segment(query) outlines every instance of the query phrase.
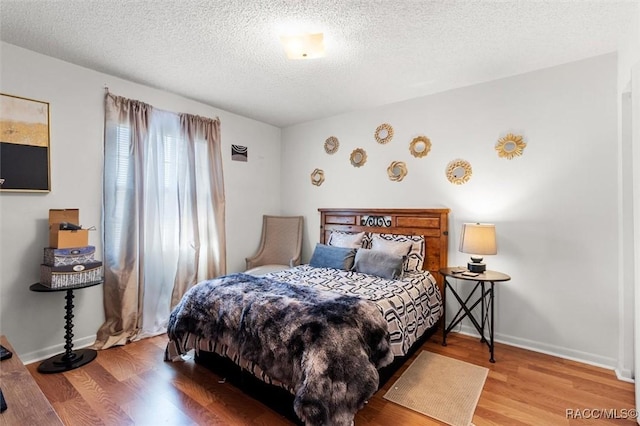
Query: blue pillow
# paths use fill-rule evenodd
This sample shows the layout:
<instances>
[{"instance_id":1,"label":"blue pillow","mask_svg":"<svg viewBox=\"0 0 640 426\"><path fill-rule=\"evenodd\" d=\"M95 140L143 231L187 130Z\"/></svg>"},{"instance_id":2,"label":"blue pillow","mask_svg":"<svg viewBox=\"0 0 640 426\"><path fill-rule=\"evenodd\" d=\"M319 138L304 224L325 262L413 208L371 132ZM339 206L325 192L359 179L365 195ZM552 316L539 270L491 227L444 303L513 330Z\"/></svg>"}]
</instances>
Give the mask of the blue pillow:
<instances>
[{"instance_id":1,"label":"blue pillow","mask_svg":"<svg viewBox=\"0 0 640 426\"><path fill-rule=\"evenodd\" d=\"M309 263L313 267L332 268L337 269L350 270L353 266L356 253L356 249L331 246L317 243Z\"/></svg>"},{"instance_id":2,"label":"blue pillow","mask_svg":"<svg viewBox=\"0 0 640 426\"><path fill-rule=\"evenodd\" d=\"M388 279L397 279L401 278L403 270L404 256L399 255L386 252L368 249L359 249L355 257L355 271L358 272L377 276Z\"/></svg>"}]
</instances>

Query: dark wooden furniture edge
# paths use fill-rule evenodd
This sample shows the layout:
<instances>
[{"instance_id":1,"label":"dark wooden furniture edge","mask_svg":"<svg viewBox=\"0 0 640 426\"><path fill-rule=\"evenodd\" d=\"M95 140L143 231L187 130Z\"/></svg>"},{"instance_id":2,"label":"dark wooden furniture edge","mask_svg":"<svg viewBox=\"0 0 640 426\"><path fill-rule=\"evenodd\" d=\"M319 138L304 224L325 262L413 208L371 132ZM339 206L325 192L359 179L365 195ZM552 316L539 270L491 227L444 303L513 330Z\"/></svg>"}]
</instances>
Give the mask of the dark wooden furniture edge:
<instances>
[{"instance_id":1,"label":"dark wooden furniture edge","mask_svg":"<svg viewBox=\"0 0 640 426\"><path fill-rule=\"evenodd\" d=\"M46 425L50 426L63 425L63 423L42 391L38 386L31 374L19 358L17 354L4 335L0 339L0 343L13 353L11 358L0 361L0 386L7 404L7 410L0 414L0 424L7 425Z\"/></svg>"}]
</instances>

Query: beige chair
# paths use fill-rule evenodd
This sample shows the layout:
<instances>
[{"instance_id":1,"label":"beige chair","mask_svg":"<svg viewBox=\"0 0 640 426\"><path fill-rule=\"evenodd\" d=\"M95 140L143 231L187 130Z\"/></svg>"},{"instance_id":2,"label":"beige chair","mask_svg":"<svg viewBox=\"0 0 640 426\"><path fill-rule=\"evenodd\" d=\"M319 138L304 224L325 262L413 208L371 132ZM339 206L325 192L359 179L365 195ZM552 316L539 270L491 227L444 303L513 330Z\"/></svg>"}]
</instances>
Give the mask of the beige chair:
<instances>
[{"instance_id":1,"label":"beige chair","mask_svg":"<svg viewBox=\"0 0 640 426\"><path fill-rule=\"evenodd\" d=\"M246 273L257 275L261 275L270 272L286 269L300 264L302 242L303 216L274 216L264 215L261 239L259 248L254 256L246 258Z\"/></svg>"}]
</instances>

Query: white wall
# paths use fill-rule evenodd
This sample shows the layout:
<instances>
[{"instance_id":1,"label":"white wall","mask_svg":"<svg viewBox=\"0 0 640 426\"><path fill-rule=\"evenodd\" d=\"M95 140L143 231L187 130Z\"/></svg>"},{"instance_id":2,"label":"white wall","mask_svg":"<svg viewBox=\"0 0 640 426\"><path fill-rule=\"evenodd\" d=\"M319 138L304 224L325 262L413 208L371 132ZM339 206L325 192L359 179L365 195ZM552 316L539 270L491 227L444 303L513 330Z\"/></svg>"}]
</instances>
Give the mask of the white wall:
<instances>
[{"instance_id":1,"label":"white wall","mask_svg":"<svg viewBox=\"0 0 640 426\"><path fill-rule=\"evenodd\" d=\"M634 157L633 146L638 146L639 140L633 141L632 128L632 96L631 71L634 64L640 64L640 4L638 4L634 23L625 37L620 42L618 62L619 140L619 214L619 236L620 252L618 273L619 297L619 322L620 326L619 343L619 358L616 370L619 376L626 379L634 377L634 305L636 296L634 289L640 281L640 262L636 253L640 253L634 246L640 247L640 227L634 224L634 209L636 217L635 222L640 225L639 200L634 201L634 190L640 195L640 181L634 182L634 170L639 177L640 165ZM636 97L640 96L639 87L634 88ZM633 16L628 18L633 22ZM640 116L636 111L635 116Z\"/></svg>"},{"instance_id":2,"label":"white wall","mask_svg":"<svg viewBox=\"0 0 640 426\"><path fill-rule=\"evenodd\" d=\"M28 290L29 285L38 281L43 249L48 243L47 217L49 208L79 208L82 226L96 226L97 231L90 233L90 244L97 246L97 257L102 260L101 220L103 149L104 85L108 86L112 93L146 102L158 108L220 118L225 177L228 272L244 270L244 258L254 252L258 244L263 214L280 214L280 129L195 102L173 94L126 81L51 58L5 43L0 43L0 92L50 102L52 192L42 194L0 193L0 333L5 334L25 362L62 352L64 340L64 292L48 293L35 293ZM93 344L96 331L103 321L102 286L75 291L74 332L76 345ZM245 163L230 160L232 143L249 147L249 161Z\"/></svg>"},{"instance_id":3,"label":"white wall","mask_svg":"<svg viewBox=\"0 0 640 426\"><path fill-rule=\"evenodd\" d=\"M618 288L616 284L618 261L617 59L615 53L578 62L365 111L341 115L284 129L282 195L283 211L306 215L305 259L319 238L319 207L447 207L451 209L449 256L451 265L465 265L468 256L456 251L461 223L469 221L493 222L497 226L499 254L485 257L489 268L510 274L513 279L497 288L496 336L499 341L615 368L618 354ZM508 132L523 134L528 145L523 156L510 160L498 158L493 144ZM467 184L458 187L446 181L445 168L449 160L464 158L473 166L473 176ZM408 151L409 142L421 133L429 137L434 145L430 154L422 159L413 158ZM406 161L409 175L400 183L390 181L385 170L392 160ZM388 145L377 144L373 136L376 127L386 121L394 127L395 135ZM360 169L350 166L349 155L357 146L366 149L369 161ZM337 154L329 155L323 151L324 140L333 134L341 144ZM316 168L324 169L326 180L321 187L312 186L309 175ZM464 293L465 283L458 286Z\"/></svg>"},{"instance_id":4,"label":"white wall","mask_svg":"<svg viewBox=\"0 0 640 426\"><path fill-rule=\"evenodd\" d=\"M64 293L40 294L28 291L29 284L37 282L43 247L47 245L46 217L49 208L80 207L82 224L99 227L90 237L102 256L100 245L103 105L104 85L116 94L145 101L161 109L221 117L227 203L228 273L244 269L244 258L257 247L262 214L302 214L306 216L304 247L306 260L319 236L318 207L451 207L450 264L464 264L468 258L455 249L462 221L489 221L497 224L499 255L485 258L490 268L511 274L512 281L498 287L496 337L505 342L607 366L615 366L621 346L617 276L620 242L618 223L623 217L618 197L616 55L607 55L519 76L288 128L281 132L276 128L161 91L82 68L1 42L0 92L51 102L52 192L48 194L0 193L0 332L7 335L23 360L29 361L63 351ZM90 344L103 320L101 287L75 291L75 344ZM508 132L523 134L528 144L523 156L510 161L498 158L493 148L496 140ZM462 186L451 185L444 176L445 165L454 158L468 159L473 167L472 181ZM434 147L425 159L412 158L407 148L410 140L421 133L431 138ZM385 169L392 160L406 161L410 173L402 183L390 182ZM376 127L385 121L394 125L395 136L388 145L378 145L372 136ZM349 164L349 153L360 146L370 155L367 164L358 170ZM230 162L230 144L249 146L249 163ZM324 152L323 141L332 134L340 139L340 149L331 157ZM320 188L311 185L309 175L316 166L325 169L326 181Z\"/></svg>"}]
</instances>

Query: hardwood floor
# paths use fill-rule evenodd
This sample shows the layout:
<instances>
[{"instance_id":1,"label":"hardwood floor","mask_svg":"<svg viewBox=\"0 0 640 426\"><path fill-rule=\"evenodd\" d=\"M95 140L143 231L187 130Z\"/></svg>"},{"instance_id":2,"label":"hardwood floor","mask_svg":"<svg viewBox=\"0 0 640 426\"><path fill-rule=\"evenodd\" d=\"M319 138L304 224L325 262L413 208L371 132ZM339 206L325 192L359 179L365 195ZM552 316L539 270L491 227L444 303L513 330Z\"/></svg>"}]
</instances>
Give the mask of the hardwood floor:
<instances>
[{"instance_id":1,"label":"hardwood floor","mask_svg":"<svg viewBox=\"0 0 640 426\"><path fill-rule=\"evenodd\" d=\"M159 336L125 346L100 351L96 360L86 366L65 373L44 375L37 372L37 364L27 365L28 369L60 417L66 425L289 425L294 424L264 405L249 397L221 378L193 362L166 363L162 361L167 336ZM594 420L593 416L616 414L621 417L634 406L634 385L618 381L612 371L500 344L496 345L496 364L489 363L487 348L476 339L453 333L448 340L448 347L441 346L441 335L437 334L424 344L423 349L486 367L490 370L473 419L474 425L563 425L636 424L633 419L602 419ZM385 400L382 396L411 362L412 357L358 414L355 425L437 425L441 423ZM567 409L582 414L582 419L567 419ZM592 409L607 410L598 412L583 411Z\"/></svg>"}]
</instances>

